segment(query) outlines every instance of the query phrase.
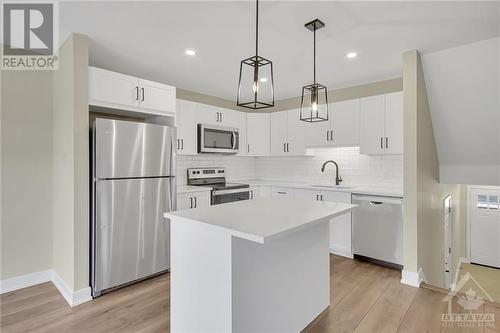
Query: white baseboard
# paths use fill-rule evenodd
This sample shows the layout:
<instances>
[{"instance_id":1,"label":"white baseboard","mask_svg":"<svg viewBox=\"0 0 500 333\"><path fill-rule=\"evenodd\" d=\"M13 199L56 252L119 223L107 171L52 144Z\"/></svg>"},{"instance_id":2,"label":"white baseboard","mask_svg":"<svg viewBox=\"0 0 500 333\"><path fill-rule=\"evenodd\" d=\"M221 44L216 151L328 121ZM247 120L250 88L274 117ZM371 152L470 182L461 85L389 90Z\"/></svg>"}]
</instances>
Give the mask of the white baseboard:
<instances>
[{"instance_id":1,"label":"white baseboard","mask_svg":"<svg viewBox=\"0 0 500 333\"><path fill-rule=\"evenodd\" d=\"M330 249L330 253L336 255L349 258L352 259L354 258L352 253L349 253L342 251L331 248Z\"/></svg>"},{"instance_id":2,"label":"white baseboard","mask_svg":"<svg viewBox=\"0 0 500 333\"><path fill-rule=\"evenodd\" d=\"M7 279L0 280L0 294L2 294L13 291L25 288L39 284L51 281L52 279L52 270L47 270L38 272L24 275Z\"/></svg>"},{"instance_id":3,"label":"white baseboard","mask_svg":"<svg viewBox=\"0 0 500 333\"><path fill-rule=\"evenodd\" d=\"M86 302L92 300L91 293L91 288L87 287L76 291L72 291L66 284L62 278L54 271L53 272L52 282L62 295L65 299L68 304L72 307Z\"/></svg>"},{"instance_id":4,"label":"white baseboard","mask_svg":"<svg viewBox=\"0 0 500 333\"><path fill-rule=\"evenodd\" d=\"M404 284L419 288L420 284L420 278L419 273L403 269L402 274L401 283Z\"/></svg>"},{"instance_id":5,"label":"white baseboard","mask_svg":"<svg viewBox=\"0 0 500 333\"><path fill-rule=\"evenodd\" d=\"M0 280L0 294L2 294L47 282L52 282L64 298L68 304L68 305L72 307L86 302L92 300L91 293L91 288L87 287L76 291L72 291L57 273L53 269L44 271L28 274L4 280Z\"/></svg>"}]
</instances>

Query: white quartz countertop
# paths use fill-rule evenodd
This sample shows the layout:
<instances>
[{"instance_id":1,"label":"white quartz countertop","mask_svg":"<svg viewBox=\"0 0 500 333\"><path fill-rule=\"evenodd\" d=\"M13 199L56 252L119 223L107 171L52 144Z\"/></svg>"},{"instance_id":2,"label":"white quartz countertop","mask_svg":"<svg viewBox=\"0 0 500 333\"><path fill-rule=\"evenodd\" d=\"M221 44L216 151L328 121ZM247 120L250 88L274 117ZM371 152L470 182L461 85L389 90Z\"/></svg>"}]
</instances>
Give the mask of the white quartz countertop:
<instances>
[{"instance_id":1,"label":"white quartz countertop","mask_svg":"<svg viewBox=\"0 0 500 333\"><path fill-rule=\"evenodd\" d=\"M336 191L360 194L382 196L386 196L402 198L403 196L403 188L399 187L366 186L358 186L354 185L346 188L338 187L340 188L317 186L313 184L297 182L276 181L268 180L245 179L245 180L234 181L251 185L255 185L277 187L309 189L324 191ZM320 185L329 185L327 184L317 184Z\"/></svg>"},{"instance_id":2,"label":"white quartz countertop","mask_svg":"<svg viewBox=\"0 0 500 333\"><path fill-rule=\"evenodd\" d=\"M189 223L199 223L230 234L237 237L260 243L264 243L284 233L295 231L308 225L325 219L329 219L346 213L353 209L356 205L341 203L321 201L311 201L279 197L273 197L253 200L238 201L230 203L180 211L164 213L165 217Z\"/></svg>"}]
</instances>

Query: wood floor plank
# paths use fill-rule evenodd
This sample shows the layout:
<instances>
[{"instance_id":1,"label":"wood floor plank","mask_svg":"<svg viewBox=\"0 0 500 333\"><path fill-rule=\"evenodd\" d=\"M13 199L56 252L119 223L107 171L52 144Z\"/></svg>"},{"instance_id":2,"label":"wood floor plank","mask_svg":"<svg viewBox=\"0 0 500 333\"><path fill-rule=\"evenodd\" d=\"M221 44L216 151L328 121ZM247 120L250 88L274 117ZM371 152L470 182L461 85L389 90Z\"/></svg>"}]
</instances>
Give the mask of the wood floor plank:
<instances>
[{"instance_id":1,"label":"wood floor plank","mask_svg":"<svg viewBox=\"0 0 500 333\"><path fill-rule=\"evenodd\" d=\"M443 300L445 295L428 289L419 288L398 330L399 333L416 332L414 333L426 332L433 333L440 332L441 328L441 314L445 313L447 305Z\"/></svg>"},{"instance_id":2,"label":"wood floor plank","mask_svg":"<svg viewBox=\"0 0 500 333\"><path fill-rule=\"evenodd\" d=\"M360 323L354 332L359 333L371 333L382 332L386 333L397 332L402 320L403 319L415 296L418 289L416 288L401 284L399 279L395 278Z\"/></svg>"}]
</instances>

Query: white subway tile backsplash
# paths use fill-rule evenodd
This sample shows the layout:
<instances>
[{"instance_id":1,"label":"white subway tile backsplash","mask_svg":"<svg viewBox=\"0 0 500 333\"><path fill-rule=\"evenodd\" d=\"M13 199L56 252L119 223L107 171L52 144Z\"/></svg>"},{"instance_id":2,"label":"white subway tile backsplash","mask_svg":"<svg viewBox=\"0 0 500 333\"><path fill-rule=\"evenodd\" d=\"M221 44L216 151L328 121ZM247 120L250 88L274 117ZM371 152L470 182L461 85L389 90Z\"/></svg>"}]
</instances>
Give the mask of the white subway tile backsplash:
<instances>
[{"instance_id":1,"label":"white subway tile backsplash","mask_svg":"<svg viewBox=\"0 0 500 333\"><path fill-rule=\"evenodd\" d=\"M311 151L315 156L250 157L210 155L186 156L178 155L177 162L178 185L185 185L187 181L186 176L186 169L190 167L210 167L221 166L226 167L228 180L257 179L332 184L335 170L334 165L328 165L325 172L321 173L321 165L328 160L334 160L339 164L340 172L345 184L368 186L393 187L403 188L403 155L359 155L359 147L349 147L347 148L333 148L315 149Z\"/></svg>"}]
</instances>

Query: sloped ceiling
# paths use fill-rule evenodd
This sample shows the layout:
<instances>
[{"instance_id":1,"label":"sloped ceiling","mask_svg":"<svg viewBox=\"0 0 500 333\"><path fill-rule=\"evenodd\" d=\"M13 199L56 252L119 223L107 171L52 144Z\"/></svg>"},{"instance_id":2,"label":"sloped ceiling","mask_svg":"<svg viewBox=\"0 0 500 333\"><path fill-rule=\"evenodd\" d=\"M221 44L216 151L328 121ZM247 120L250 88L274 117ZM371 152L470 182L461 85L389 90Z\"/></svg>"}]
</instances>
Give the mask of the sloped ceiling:
<instances>
[{"instance_id":1,"label":"sloped ceiling","mask_svg":"<svg viewBox=\"0 0 500 333\"><path fill-rule=\"evenodd\" d=\"M427 91L440 165L440 176L442 182L482 185L500 185L500 38L494 38L423 55L422 59Z\"/></svg>"}]
</instances>

